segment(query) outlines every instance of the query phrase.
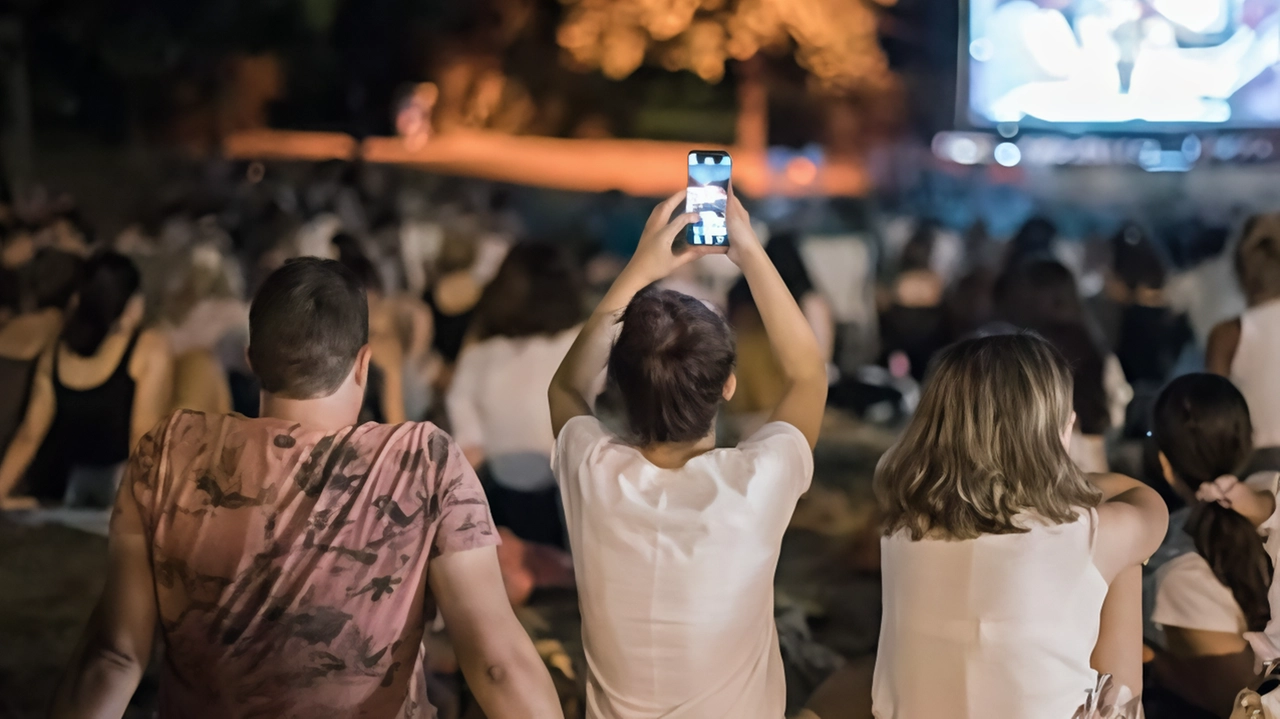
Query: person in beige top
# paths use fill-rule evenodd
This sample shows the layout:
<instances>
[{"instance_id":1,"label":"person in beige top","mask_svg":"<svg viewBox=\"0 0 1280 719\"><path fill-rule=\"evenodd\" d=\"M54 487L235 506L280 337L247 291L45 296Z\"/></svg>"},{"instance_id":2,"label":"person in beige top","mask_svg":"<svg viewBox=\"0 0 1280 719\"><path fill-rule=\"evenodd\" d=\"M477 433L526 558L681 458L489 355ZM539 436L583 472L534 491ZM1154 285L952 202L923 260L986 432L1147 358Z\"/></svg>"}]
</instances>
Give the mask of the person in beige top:
<instances>
[{"instance_id":1,"label":"person in beige top","mask_svg":"<svg viewBox=\"0 0 1280 719\"><path fill-rule=\"evenodd\" d=\"M1067 454L1075 419L1072 404L1071 366L1048 342L1031 333L966 339L942 351L934 362L918 409L899 440L882 458L873 484L885 517L885 535L881 542L884 610L872 692L874 715L881 719L1070 719L1105 673L1135 694L1141 694L1141 563L1156 549L1165 533L1168 512L1159 494L1139 481L1114 475L1083 475Z\"/></svg>"}]
</instances>

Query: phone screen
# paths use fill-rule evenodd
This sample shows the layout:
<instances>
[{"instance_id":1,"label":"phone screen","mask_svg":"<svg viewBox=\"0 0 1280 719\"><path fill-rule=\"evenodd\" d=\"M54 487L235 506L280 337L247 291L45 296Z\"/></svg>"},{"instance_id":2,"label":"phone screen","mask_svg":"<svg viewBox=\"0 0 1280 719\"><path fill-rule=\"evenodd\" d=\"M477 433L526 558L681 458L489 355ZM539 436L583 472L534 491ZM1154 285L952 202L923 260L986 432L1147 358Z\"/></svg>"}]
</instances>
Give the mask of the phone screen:
<instances>
[{"instance_id":1,"label":"phone screen","mask_svg":"<svg viewBox=\"0 0 1280 719\"><path fill-rule=\"evenodd\" d=\"M731 159L727 152L720 151L693 151L688 154L688 181L686 205L686 212L699 214L700 219L687 227L687 242L693 245L728 245L728 238L725 218L731 171Z\"/></svg>"}]
</instances>

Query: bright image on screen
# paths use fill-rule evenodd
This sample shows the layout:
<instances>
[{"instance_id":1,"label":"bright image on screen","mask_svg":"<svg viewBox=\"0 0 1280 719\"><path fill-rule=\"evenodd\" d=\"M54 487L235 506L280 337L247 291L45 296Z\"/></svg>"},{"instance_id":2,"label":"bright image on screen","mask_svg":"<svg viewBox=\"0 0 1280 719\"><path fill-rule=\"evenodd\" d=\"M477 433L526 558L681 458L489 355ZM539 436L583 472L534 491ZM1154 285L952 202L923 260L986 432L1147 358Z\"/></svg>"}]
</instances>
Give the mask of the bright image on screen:
<instances>
[{"instance_id":1,"label":"bright image on screen","mask_svg":"<svg viewBox=\"0 0 1280 719\"><path fill-rule=\"evenodd\" d=\"M697 245L719 245L727 243L727 230L725 220L728 191L731 174L731 161L728 155L689 153L689 175L685 211L699 214L701 219L689 227L689 243Z\"/></svg>"},{"instance_id":2,"label":"bright image on screen","mask_svg":"<svg viewBox=\"0 0 1280 719\"><path fill-rule=\"evenodd\" d=\"M1260 127L1280 125L1280 0L970 0L968 56L970 120L976 124L1021 123L1026 125L1155 123L1204 124L1226 127Z\"/></svg>"}]
</instances>

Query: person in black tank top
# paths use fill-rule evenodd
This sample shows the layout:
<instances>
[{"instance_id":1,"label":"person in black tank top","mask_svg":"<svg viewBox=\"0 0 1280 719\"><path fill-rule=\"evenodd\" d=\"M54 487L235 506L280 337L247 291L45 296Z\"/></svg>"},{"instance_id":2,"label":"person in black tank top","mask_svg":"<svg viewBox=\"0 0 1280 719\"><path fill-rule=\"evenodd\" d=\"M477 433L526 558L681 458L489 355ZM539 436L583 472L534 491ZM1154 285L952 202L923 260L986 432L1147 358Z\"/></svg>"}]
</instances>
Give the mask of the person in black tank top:
<instances>
[{"instance_id":1,"label":"person in black tank top","mask_svg":"<svg viewBox=\"0 0 1280 719\"><path fill-rule=\"evenodd\" d=\"M66 386L59 375L59 358L65 351L63 347L54 348L52 378L57 411L37 461L42 471L32 478L32 495L41 500L58 501L65 495L73 472L81 467L93 474L112 473L128 459L130 448L130 433L136 385L128 370L136 347L139 332L135 330L119 363L107 380L100 385L86 389L77 389Z\"/></svg>"},{"instance_id":2,"label":"person in black tank top","mask_svg":"<svg viewBox=\"0 0 1280 719\"><path fill-rule=\"evenodd\" d=\"M14 292L13 308L18 314L0 328L0 454L8 447L24 417L40 356L56 339L61 329L64 310L76 288L83 261L74 255L51 249L42 249L21 271L0 277L0 283L9 283L4 289Z\"/></svg>"},{"instance_id":3,"label":"person in black tank top","mask_svg":"<svg viewBox=\"0 0 1280 719\"><path fill-rule=\"evenodd\" d=\"M105 506L112 500L115 479L137 437L159 421L170 408L172 393L172 361L163 335L153 330L140 330L143 311L138 270L125 256L108 252L96 256L87 263L76 301L63 328L57 345L40 358L26 415L0 465L0 509L15 509L34 505L33 499ZM15 496L14 490L26 473L30 497Z\"/></svg>"}]
</instances>

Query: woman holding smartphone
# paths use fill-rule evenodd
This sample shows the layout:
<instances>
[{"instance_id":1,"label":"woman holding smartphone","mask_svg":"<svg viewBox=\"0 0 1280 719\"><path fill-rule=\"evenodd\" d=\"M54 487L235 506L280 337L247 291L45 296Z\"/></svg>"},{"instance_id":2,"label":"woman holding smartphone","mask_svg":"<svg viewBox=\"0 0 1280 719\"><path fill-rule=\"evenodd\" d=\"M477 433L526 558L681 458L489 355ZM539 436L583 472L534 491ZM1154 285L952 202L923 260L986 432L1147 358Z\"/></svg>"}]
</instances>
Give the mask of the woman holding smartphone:
<instances>
[{"instance_id":1,"label":"woman holding smartphone","mask_svg":"<svg viewBox=\"0 0 1280 719\"><path fill-rule=\"evenodd\" d=\"M827 391L826 366L814 334L750 226L745 208L730 194L727 207L728 255L744 272L786 381L786 388L765 427L735 447L717 449L714 427L719 406L734 394L735 341L725 320L700 302L679 293L648 288L681 265L724 248L688 245L677 239L696 214L668 220L684 199L683 191L659 205L650 218L634 256L585 325L551 383L549 399L557 445L552 467L561 489L579 589L587 667L587 718L627 719L632 717L780 719L785 713L785 681L773 615L773 578L783 534L799 497L809 486ZM622 399L626 425L615 435L592 414L593 388L604 370Z\"/></svg>"}]
</instances>

